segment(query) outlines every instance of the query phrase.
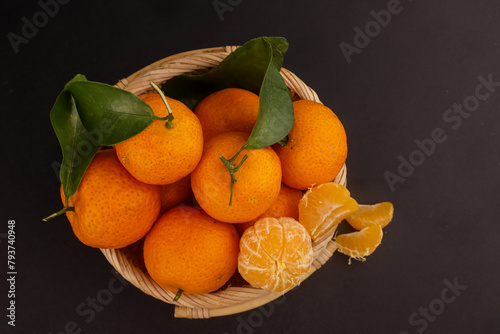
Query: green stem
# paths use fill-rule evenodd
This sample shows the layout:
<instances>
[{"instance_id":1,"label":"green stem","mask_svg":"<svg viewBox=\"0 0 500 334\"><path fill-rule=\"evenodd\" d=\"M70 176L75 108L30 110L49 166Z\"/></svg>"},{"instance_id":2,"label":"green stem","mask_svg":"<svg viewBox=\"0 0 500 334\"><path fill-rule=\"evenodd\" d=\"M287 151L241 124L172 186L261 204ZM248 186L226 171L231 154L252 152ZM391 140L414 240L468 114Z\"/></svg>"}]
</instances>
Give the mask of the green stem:
<instances>
[{"instance_id":1,"label":"green stem","mask_svg":"<svg viewBox=\"0 0 500 334\"><path fill-rule=\"evenodd\" d=\"M234 185L237 181L235 176L234 173L237 172L242 165L246 160L248 157L248 155L245 155L242 159L238 166L234 166L232 163L242 151L243 147L229 160L226 159L222 156L219 157L225 166L228 170L230 174L231 180L231 189L229 205L230 206L232 205L232 201L234 190Z\"/></svg>"},{"instance_id":2,"label":"green stem","mask_svg":"<svg viewBox=\"0 0 500 334\"><path fill-rule=\"evenodd\" d=\"M241 152L244 148L243 146L232 158L227 161L232 162L233 162Z\"/></svg>"},{"instance_id":3,"label":"green stem","mask_svg":"<svg viewBox=\"0 0 500 334\"><path fill-rule=\"evenodd\" d=\"M173 113L171 108L162 90L157 85L157 84L152 81L150 81L150 85L156 90L161 97L168 111L168 115L166 117L162 117L154 116L154 119L159 120L166 120L166 127L168 128L172 128L173 126L172 122L174 119Z\"/></svg>"},{"instance_id":4,"label":"green stem","mask_svg":"<svg viewBox=\"0 0 500 334\"><path fill-rule=\"evenodd\" d=\"M238 170L244 162L248 157L248 155L245 155L242 159L239 165L234 168L233 171L234 172L238 171Z\"/></svg>"},{"instance_id":5,"label":"green stem","mask_svg":"<svg viewBox=\"0 0 500 334\"><path fill-rule=\"evenodd\" d=\"M179 288L174 298L173 299L174 302L179 300L179 299L184 291L183 290Z\"/></svg>"},{"instance_id":6,"label":"green stem","mask_svg":"<svg viewBox=\"0 0 500 334\"><path fill-rule=\"evenodd\" d=\"M68 211L75 211L75 208L73 207L65 206L64 208L54 213L49 216L42 219L42 220L46 222L47 221L50 219L54 218L63 214L67 212Z\"/></svg>"},{"instance_id":7,"label":"green stem","mask_svg":"<svg viewBox=\"0 0 500 334\"><path fill-rule=\"evenodd\" d=\"M285 137L279 141L278 142L279 145L284 146L287 144L288 140L288 136Z\"/></svg>"}]
</instances>

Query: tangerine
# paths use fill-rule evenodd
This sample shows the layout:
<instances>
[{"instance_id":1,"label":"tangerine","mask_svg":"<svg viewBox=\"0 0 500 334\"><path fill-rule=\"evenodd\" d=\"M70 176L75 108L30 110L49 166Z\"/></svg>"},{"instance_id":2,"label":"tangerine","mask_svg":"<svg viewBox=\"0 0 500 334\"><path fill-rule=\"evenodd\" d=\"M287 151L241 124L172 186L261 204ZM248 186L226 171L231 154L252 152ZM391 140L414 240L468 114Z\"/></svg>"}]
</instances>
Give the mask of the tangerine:
<instances>
[{"instance_id":1,"label":"tangerine","mask_svg":"<svg viewBox=\"0 0 500 334\"><path fill-rule=\"evenodd\" d=\"M193 194L191 187L190 175L189 175L171 184L158 186L160 187L161 207L161 214L183 203L187 205L192 204Z\"/></svg>"},{"instance_id":2,"label":"tangerine","mask_svg":"<svg viewBox=\"0 0 500 334\"><path fill-rule=\"evenodd\" d=\"M135 136L115 145L117 155L124 167L136 178L144 183L162 185L174 183L192 172L201 158L203 147L203 135L201 125L195 114L181 102L167 97L167 101L171 108L174 117L171 128L166 128L167 120L155 120L144 130ZM159 94L144 94L139 97L151 107L157 117L164 117L168 115L167 107Z\"/></svg>"},{"instance_id":3,"label":"tangerine","mask_svg":"<svg viewBox=\"0 0 500 334\"><path fill-rule=\"evenodd\" d=\"M217 135L224 132L243 132L250 133L252 130L257 118L259 110L259 96L250 91L238 88L227 88L211 94L206 97L196 106L195 113L200 121L203 131L204 139L205 143Z\"/></svg>"},{"instance_id":4,"label":"tangerine","mask_svg":"<svg viewBox=\"0 0 500 334\"><path fill-rule=\"evenodd\" d=\"M194 195L198 203L204 211L217 220L232 223L240 223L249 221L256 218L268 209L278 196L281 185L281 167L279 158L271 147L256 149L244 149L230 165L234 166L240 166L238 170L233 173L237 181L234 185L234 191L231 200L231 176L226 165L222 162L221 157L233 157L245 144L249 135L245 133L235 132L226 132L218 135L208 142L204 153L200 162L191 175L191 183ZM241 164L246 155L246 160Z\"/></svg>"},{"instance_id":5,"label":"tangerine","mask_svg":"<svg viewBox=\"0 0 500 334\"><path fill-rule=\"evenodd\" d=\"M160 211L160 191L158 186L146 184L135 179L119 162L114 150L104 150L97 153L88 167L75 194L68 200L69 206L74 208L74 211L67 211L66 215L77 238L83 243L89 246L99 248L121 248L129 245L139 240L150 230ZM61 199L65 204L65 198L62 186L61 187Z\"/></svg>"},{"instance_id":6,"label":"tangerine","mask_svg":"<svg viewBox=\"0 0 500 334\"><path fill-rule=\"evenodd\" d=\"M254 225L256 221L261 218L270 217L276 218L285 217L289 217L298 220L299 218L298 206L299 202L303 195L301 191L287 186L284 184L282 184L278 197L276 199L266 211L257 218L251 221L243 223L235 224L236 227L241 236L248 227L249 227Z\"/></svg>"},{"instance_id":7,"label":"tangerine","mask_svg":"<svg viewBox=\"0 0 500 334\"><path fill-rule=\"evenodd\" d=\"M147 270L153 280L159 285L165 289L176 292L180 289L186 293L204 294L214 291L222 286L230 279L237 269L237 260L239 249L239 236L233 225L216 221L199 208L184 206L173 208L161 216L147 235L144 244L144 259Z\"/></svg>"},{"instance_id":8,"label":"tangerine","mask_svg":"<svg viewBox=\"0 0 500 334\"><path fill-rule=\"evenodd\" d=\"M317 102L306 100L298 100L293 103L295 121L289 135L285 146L277 144L273 146L281 161L283 173L283 182L289 186L298 189L305 190L316 184L333 181L344 165L347 155L347 139L343 125L331 109Z\"/></svg>"}]
</instances>

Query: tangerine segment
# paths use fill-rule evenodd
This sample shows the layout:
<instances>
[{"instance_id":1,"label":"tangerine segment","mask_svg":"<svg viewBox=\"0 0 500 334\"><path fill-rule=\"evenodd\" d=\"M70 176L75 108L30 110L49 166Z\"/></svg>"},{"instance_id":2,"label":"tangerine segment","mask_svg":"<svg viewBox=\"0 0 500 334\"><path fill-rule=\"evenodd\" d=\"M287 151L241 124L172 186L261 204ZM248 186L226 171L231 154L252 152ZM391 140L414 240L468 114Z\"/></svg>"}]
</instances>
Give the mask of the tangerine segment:
<instances>
[{"instance_id":1,"label":"tangerine segment","mask_svg":"<svg viewBox=\"0 0 500 334\"><path fill-rule=\"evenodd\" d=\"M195 198L204 211L217 220L232 223L240 223L249 221L256 218L268 209L278 196L281 185L281 166L279 158L270 147L259 149L244 149L231 164L238 167L246 154L248 157L234 174L237 181L234 185L234 191L231 205L229 205L231 194L231 177L228 170L220 158L221 156L230 159L241 149L247 140L249 135L245 133L235 132L229 132L220 134L208 142L204 153L200 162L191 175L191 184Z\"/></svg>"},{"instance_id":2,"label":"tangerine segment","mask_svg":"<svg viewBox=\"0 0 500 334\"><path fill-rule=\"evenodd\" d=\"M199 208L184 206L174 208L162 215L145 238L144 249L144 259L147 270L154 281L163 288L175 292L181 289L187 293L203 294L215 291L226 283L236 271L239 248L239 236L233 225L216 221Z\"/></svg>"},{"instance_id":3,"label":"tangerine segment","mask_svg":"<svg viewBox=\"0 0 500 334\"><path fill-rule=\"evenodd\" d=\"M350 197L350 192L343 186L337 183L331 182L327 182L309 189L304 195L299 204L299 221L306 229L310 234L313 240L317 240L330 231L344 219L350 215L358 209L358 205L356 201Z\"/></svg>"},{"instance_id":4,"label":"tangerine segment","mask_svg":"<svg viewBox=\"0 0 500 334\"><path fill-rule=\"evenodd\" d=\"M338 251L355 259L358 260L364 261L366 256L372 254L382 241L383 234L381 226L375 225L363 229L360 231L339 235L338 235L334 241L338 248Z\"/></svg>"},{"instance_id":5,"label":"tangerine segment","mask_svg":"<svg viewBox=\"0 0 500 334\"><path fill-rule=\"evenodd\" d=\"M238 269L242 277L253 286L269 291L283 291L299 284L304 276L310 269L313 259L313 250L310 236L302 225L292 218L284 217L278 219L269 217L259 220L245 231L240 240L240 252L238 258Z\"/></svg>"},{"instance_id":6,"label":"tangerine segment","mask_svg":"<svg viewBox=\"0 0 500 334\"><path fill-rule=\"evenodd\" d=\"M377 204L371 205L359 205L358 210L345 219L354 229L361 230L366 227L377 225L381 226L383 228L388 225L391 221L393 217L394 208L392 203L388 202L382 202Z\"/></svg>"}]
</instances>

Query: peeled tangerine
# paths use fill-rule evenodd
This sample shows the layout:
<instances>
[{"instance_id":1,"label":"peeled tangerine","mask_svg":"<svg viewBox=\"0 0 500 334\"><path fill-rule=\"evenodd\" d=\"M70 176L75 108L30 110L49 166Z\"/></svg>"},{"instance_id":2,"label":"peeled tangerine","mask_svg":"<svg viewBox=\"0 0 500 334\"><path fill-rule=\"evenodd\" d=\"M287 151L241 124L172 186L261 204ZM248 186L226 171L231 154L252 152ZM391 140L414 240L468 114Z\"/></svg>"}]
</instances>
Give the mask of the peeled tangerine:
<instances>
[{"instance_id":1,"label":"peeled tangerine","mask_svg":"<svg viewBox=\"0 0 500 334\"><path fill-rule=\"evenodd\" d=\"M240 252L238 258L238 269L242 277L253 286L259 288L270 291L283 291L299 284L305 275L310 269L313 259L313 253L311 239L308 233L302 225L293 218L283 217L278 219L268 217L259 220L244 232L240 240Z\"/></svg>"},{"instance_id":2,"label":"peeled tangerine","mask_svg":"<svg viewBox=\"0 0 500 334\"><path fill-rule=\"evenodd\" d=\"M343 186L337 183L331 182L327 182L311 188L305 193L299 204L299 220L309 233L314 241L319 239L358 209L358 204L354 199L350 197L350 192Z\"/></svg>"}]
</instances>

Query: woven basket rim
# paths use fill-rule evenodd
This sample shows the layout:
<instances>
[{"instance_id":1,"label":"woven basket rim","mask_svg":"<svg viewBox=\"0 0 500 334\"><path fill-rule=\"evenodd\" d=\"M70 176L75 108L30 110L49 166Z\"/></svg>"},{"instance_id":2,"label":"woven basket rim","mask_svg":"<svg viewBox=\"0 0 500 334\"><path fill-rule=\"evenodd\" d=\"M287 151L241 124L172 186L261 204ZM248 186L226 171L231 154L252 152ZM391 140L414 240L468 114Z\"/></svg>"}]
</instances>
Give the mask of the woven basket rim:
<instances>
[{"instance_id":1,"label":"woven basket rim","mask_svg":"<svg viewBox=\"0 0 500 334\"><path fill-rule=\"evenodd\" d=\"M126 76L126 80L130 82L135 79L135 78L144 74L150 70L158 67L167 62L173 61L194 55L197 55L201 53L206 55L207 54L212 53L227 52L227 47L209 47L211 48L206 48L194 50L186 51L171 55L156 61L138 70L127 77Z\"/></svg>"},{"instance_id":2,"label":"woven basket rim","mask_svg":"<svg viewBox=\"0 0 500 334\"><path fill-rule=\"evenodd\" d=\"M207 318L232 314L243 312L263 305L280 297L288 291L277 293L251 287L229 287L224 290L202 295L185 294L177 302L173 302L174 292L163 289L151 279L148 274L135 265L123 249L100 249L108 261L125 279L144 292L167 303L175 305L174 317L191 318ZM142 68L118 82L116 86L138 95L150 89L149 81L153 80L159 85L177 75L215 66L239 46L221 46L194 50L183 52L166 57ZM328 261L337 248L331 239L335 231L335 227L329 233L319 240L313 243L314 255L314 261L310 271L303 277L303 281ZM287 69L282 68L281 73L293 96L322 103L315 91ZM347 170L345 164L334 181L345 186Z\"/></svg>"}]
</instances>

